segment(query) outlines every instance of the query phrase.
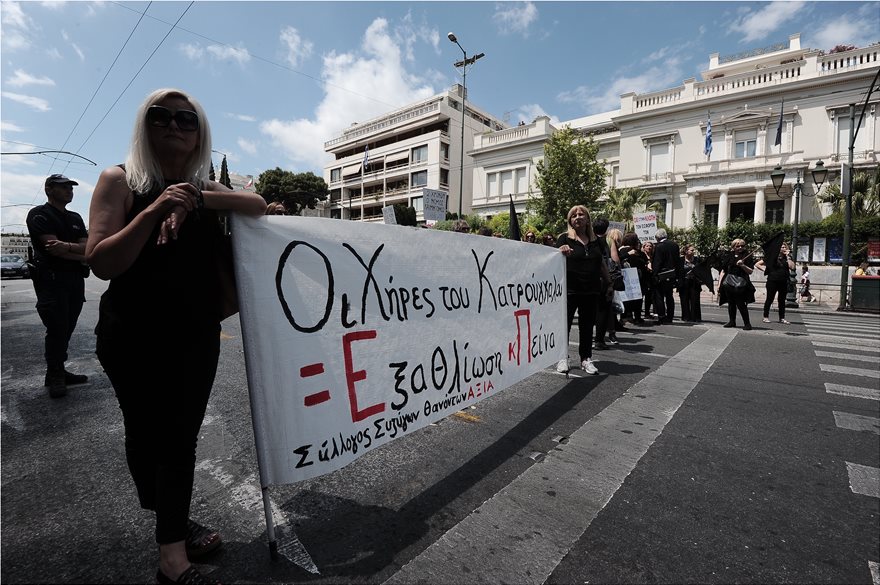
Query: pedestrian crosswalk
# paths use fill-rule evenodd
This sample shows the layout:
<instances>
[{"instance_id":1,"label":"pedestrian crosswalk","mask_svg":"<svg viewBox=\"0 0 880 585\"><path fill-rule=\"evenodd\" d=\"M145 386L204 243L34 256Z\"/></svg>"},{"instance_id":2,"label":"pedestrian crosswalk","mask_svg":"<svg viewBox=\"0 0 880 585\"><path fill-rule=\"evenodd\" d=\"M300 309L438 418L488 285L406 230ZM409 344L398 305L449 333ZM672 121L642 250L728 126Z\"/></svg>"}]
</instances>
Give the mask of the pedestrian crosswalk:
<instances>
[{"instance_id":1,"label":"pedestrian crosswalk","mask_svg":"<svg viewBox=\"0 0 880 585\"><path fill-rule=\"evenodd\" d=\"M824 386L828 394L874 402L880 402L880 348L880 321L871 315L863 318L818 316L805 315L804 320L820 370L825 375ZM880 468L853 461L845 461L846 472L851 492L856 495L880 499ZM832 413L837 428L849 432L864 432L880 435L880 417L833 409ZM876 559L868 559L868 565L874 585L880 585L880 576ZM866 410L877 413L878 409L873 407Z\"/></svg>"}]
</instances>

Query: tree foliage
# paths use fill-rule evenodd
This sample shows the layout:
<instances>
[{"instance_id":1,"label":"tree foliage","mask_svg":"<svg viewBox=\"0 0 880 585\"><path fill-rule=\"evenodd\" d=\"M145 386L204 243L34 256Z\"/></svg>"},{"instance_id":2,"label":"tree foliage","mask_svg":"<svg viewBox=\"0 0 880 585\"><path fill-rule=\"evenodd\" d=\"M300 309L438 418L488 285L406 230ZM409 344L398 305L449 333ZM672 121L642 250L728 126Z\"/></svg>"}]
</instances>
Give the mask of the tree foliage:
<instances>
[{"instance_id":1,"label":"tree foliage","mask_svg":"<svg viewBox=\"0 0 880 585\"><path fill-rule=\"evenodd\" d=\"M265 171L260 174L256 182L256 190L269 203L276 201L282 202L290 214L299 215L304 208L314 209L317 202L326 200L330 191L324 179L311 172L295 173L277 167L274 169Z\"/></svg>"},{"instance_id":2,"label":"tree foliage","mask_svg":"<svg viewBox=\"0 0 880 585\"><path fill-rule=\"evenodd\" d=\"M607 171L602 163L596 159L598 151L598 144L590 138L585 138L577 131L566 126L554 134L544 146L544 158L537 163L537 185L541 192L541 197L529 196L528 211L539 217L538 221L557 233L565 228L565 217L570 208L577 204L592 207L604 190Z\"/></svg>"},{"instance_id":3,"label":"tree foliage","mask_svg":"<svg viewBox=\"0 0 880 585\"><path fill-rule=\"evenodd\" d=\"M852 186L852 217L880 215L880 166L873 169L853 173ZM844 214L846 199L843 194L839 182L828 186L817 195L817 200L824 203L830 203L834 214Z\"/></svg>"},{"instance_id":4,"label":"tree foliage","mask_svg":"<svg viewBox=\"0 0 880 585\"><path fill-rule=\"evenodd\" d=\"M393 204L394 212L397 225L410 226L417 226L417 212L413 207L402 204Z\"/></svg>"},{"instance_id":5,"label":"tree foliage","mask_svg":"<svg viewBox=\"0 0 880 585\"><path fill-rule=\"evenodd\" d=\"M223 156L221 164L221 169L219 182L227 187L231 189L232 187L231 181L229 177L227 162L226 156Z\"/></svg>"},{"instance_id":6,"label":"tree foliage","mask_svg":"<svg viewBox=\"0 0 880 585\"><path fill-rule=\"evenodd\" d=\"M621 189L611 188L607 194L607 199L598 203L596 215L601 215L611 221L626 222L626 231L632 231L634 227L632 218L635 213L641 213L648 210L660 212L660 202L649 203L651 193L645 189L637 188L625 188Z\"/></svg>"}]
</instances>

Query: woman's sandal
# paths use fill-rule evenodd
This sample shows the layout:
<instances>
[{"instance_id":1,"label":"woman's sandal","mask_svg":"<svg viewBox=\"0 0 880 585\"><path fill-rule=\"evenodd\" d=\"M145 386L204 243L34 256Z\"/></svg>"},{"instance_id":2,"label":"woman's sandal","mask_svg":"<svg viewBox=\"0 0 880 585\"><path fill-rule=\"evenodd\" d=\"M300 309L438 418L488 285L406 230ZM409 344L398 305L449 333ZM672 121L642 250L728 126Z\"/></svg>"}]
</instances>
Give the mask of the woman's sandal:
<instances>
[{"instance_id":1,"label":"woman's sandal","mask_svg":"<svg viewBox=\"0 0 880 585\"><path fill-rule=\"evenodd\" d=\"M161 570L157 570L156 579L157 583L161 585L172 585L176 584L187 585L221 585L219 581L210 578L202 574L195 567L191 566L186 570L175 580L173 580L165 575Z\"/></svg>"},{"instance_id":2,"label":"woman's sandal","mask_svg":"<svg viewBox=\"0 0 880 585\"><path fill-rule=\"evenodd\" d=\"M222 544L222 540L219 533L203 526L188 518L187 523L187 535L185 539L185 543L187 555L191 558L195 558L204 556L218 549Z\"/></svg>"}]
</instances>

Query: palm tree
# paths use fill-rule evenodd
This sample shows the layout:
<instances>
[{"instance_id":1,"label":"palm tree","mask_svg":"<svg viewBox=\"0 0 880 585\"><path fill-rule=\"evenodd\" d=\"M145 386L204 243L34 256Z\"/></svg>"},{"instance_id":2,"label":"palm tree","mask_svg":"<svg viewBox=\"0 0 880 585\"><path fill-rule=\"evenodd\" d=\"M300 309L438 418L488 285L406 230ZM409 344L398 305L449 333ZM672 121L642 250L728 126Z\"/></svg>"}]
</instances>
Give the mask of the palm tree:
<instances>
[{"instance_id":1,"label":"palm tree","mask_svg":"<svg viewBox=\"0 0 880 585\"><path fill-rule=\"evenodd\" d=\"M854 173L852 181L852 213L854 217L865 216L871 216L880 214L880 166L873 169ZM832 184L817 195L818 202L831 203L833 214L843 214L846 202L840 184Z\"/></svg>"},{"instance_id":2,"label":"palm tree","mask_svg":"<svg viewBox=\"0 0 880 585\"><path fill-rule=\"evenodd\" d=\"M610 221L626 222L628 232L633 229L633 222L632 218L634 213L641 213L648 210L658 212L660 211L659 202L650 202L651 193L645 189L628 187L623 189L611 188L608 192L605 200L599 202L599 212Z\"/></svg>"}]
</instances>

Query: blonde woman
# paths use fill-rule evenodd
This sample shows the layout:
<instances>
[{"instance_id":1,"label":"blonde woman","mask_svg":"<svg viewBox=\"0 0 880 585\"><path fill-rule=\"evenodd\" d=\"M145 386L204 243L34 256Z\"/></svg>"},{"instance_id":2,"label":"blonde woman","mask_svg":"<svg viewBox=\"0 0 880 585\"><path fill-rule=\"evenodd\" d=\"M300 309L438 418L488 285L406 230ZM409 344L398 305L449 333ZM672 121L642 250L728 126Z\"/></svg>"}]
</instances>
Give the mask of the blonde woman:
<instances>
[{"instance_id":1,"label":"blonde woman","mask_svg":"<svg viewBox=\"0 0 880 585\"><path fill-rule=\"evenodd\" d=\"M197 441L218 365L222 308L218 251L222 234L217 210L231 210L255 216L263 214L267 205L261 196L253 192L235 191L207 178L211 160L211 132L203 109L196 100L178 89L162 89L149 94L136 114L134 133L126 163L103 170L94 190L90 210L90 232L86 247L87 259L96 277L111 281L100 302L96 352L116 394L123 415L126 458L142 508L155 512L155 538L159 549L157 583L214 583L191 565L190 559L215 551L221 544L220 534L189 519Z\"/></svg>"},{"instance_id":2,"label":"blonde woman","mask_svg":"<svg viewBox=\"0 0 880 585\"><path fill-rule=\"evenodd\" d=\"M734 239L731 244L731 250L725 266L720 272L718 281L719 297L719 305L728 304L729 321L722 327L729 328L736 328L736 313L738 308L743 320L743 330L752 330L747 304L755 302L755 288L751 282L750 277L753 271L754 261L751 254L746 251L746 242L741 239ZM734 277L726 281L727 276Z\"/></svg>"},{"instance_id":3,"label":"blonde woman","mask_svg":"<svg viewBox=\"0 0 880 585\"><path fill-rule=\"evenodd\" d=\"M579 338L579 355L583 371L591 375L598 375L598 370L592 361L592 339L594 322L598 303L607 301L613 292L607 268L604 264L600 240L593 231L589 212L586 207L579 205L571 208L567 215L568 230L557 238L557 247L566 258L567 280L567 319L569 336L575 313L578 312ZM564 373L569 371L568 357L558 361L557 372Z\"/></svg>"}]
</instances>

